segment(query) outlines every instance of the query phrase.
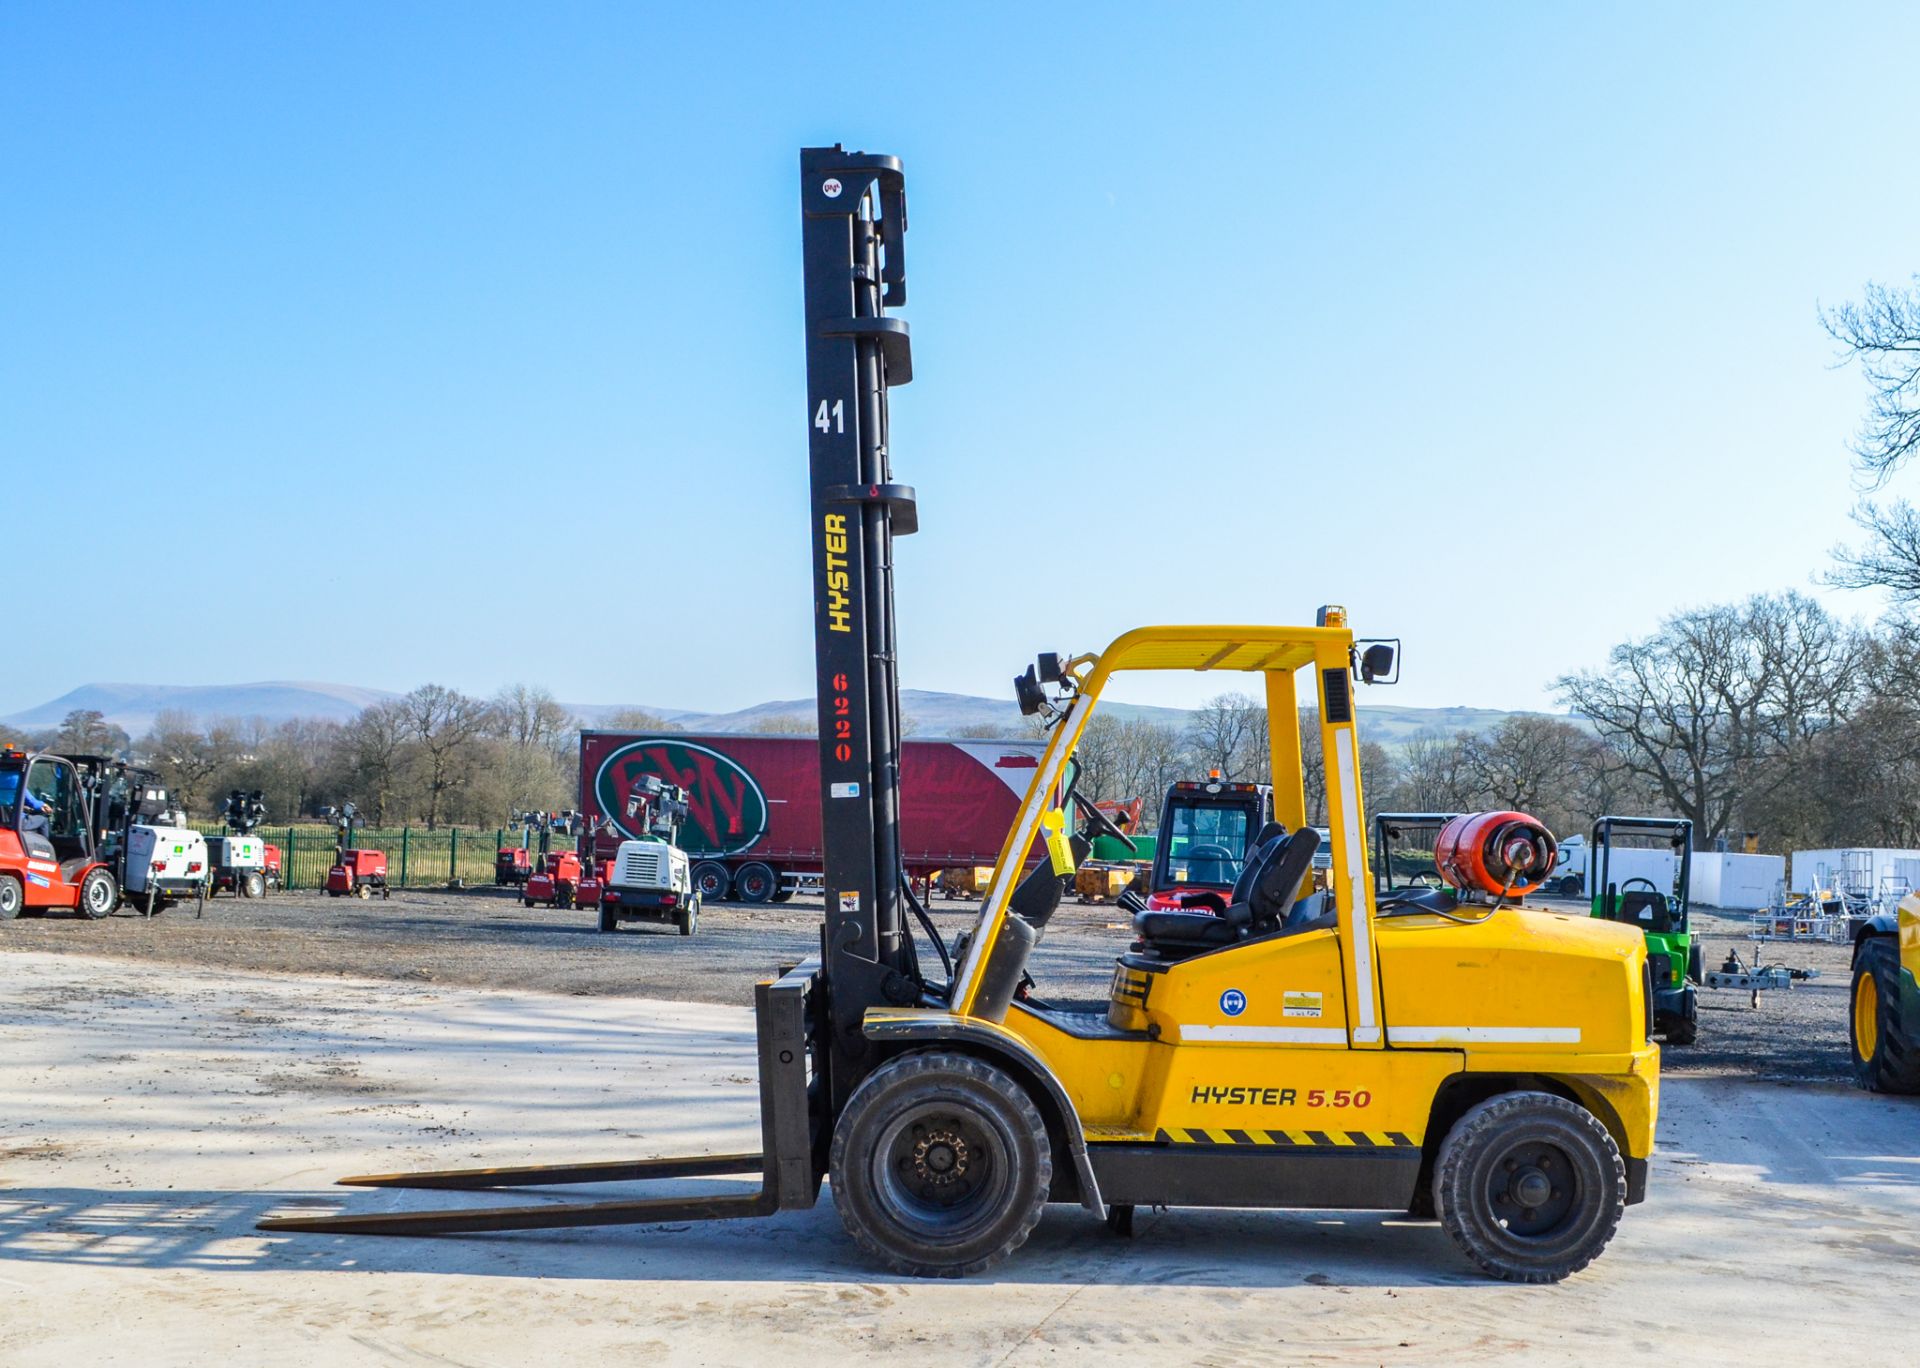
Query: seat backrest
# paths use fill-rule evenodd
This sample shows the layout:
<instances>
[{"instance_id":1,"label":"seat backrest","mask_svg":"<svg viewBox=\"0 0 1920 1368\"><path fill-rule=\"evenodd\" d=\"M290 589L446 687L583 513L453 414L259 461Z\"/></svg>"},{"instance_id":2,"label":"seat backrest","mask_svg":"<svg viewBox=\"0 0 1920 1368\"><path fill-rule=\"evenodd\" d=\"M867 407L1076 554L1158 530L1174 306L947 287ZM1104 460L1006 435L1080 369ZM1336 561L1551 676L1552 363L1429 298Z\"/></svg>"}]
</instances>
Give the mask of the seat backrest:
<instances>
[{"instance_id":1,"label":"seat backrest","mask_svg":"<svg viewBox=\"0 0 1920 1368\"><path fill-rule=\"evenodd\" d=\"M1284 839L1261 864L1248 899L1254 925L1276 923L1285 917L1296 900L1301 886L1310 873L1312 861L1320 842L1319 833L1310 827L1304 827Z\"/></svg>"},{"instance_id":2,"label":"seat backrest","mask_svg":"<svg viewBox=\"0 0 1920 1368\"><path fill-rule=\"evenodd\" d=\"M1229 905L1249 902L1254 886L1263 863L1273 852L1272 848L1287 837L1287 828L1279 822L1268 822L1260 831L1256 839L1249 849L1241 871L1227 900Z\"/></svg>"}]
</instances>

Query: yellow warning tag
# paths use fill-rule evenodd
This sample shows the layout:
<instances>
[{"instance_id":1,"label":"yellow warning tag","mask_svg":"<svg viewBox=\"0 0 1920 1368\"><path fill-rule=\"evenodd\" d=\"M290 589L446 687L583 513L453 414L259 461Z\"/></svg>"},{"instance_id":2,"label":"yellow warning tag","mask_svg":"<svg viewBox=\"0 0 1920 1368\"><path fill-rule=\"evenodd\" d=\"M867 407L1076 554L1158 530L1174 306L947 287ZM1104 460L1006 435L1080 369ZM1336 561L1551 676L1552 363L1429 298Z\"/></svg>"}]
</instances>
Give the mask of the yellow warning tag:
<instances>
[{"instance_id":1,"label":"yellow warning tag","mask_svg":"<svg viewBox=\"0 0 1920 1368\"><path fill-rule=\"evenodd\" d=\"M1066 831L1064 814L1056 808L1042 815L1041 822L1054 873L1063 877L1073 875L1077 869Z\"/></svg>"}]
</instances>

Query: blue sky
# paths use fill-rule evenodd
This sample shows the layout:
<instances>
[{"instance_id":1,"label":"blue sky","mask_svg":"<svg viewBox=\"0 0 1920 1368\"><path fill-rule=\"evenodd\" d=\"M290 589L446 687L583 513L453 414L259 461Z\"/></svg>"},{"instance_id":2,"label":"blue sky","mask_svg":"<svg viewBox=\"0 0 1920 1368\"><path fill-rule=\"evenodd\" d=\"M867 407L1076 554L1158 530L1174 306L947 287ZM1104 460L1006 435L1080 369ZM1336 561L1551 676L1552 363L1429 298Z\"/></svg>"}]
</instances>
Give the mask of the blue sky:
<instances>
[{"instance_id":1,"label":"blue sky","mask_svg":"<svg viewBox=\"0 0 1920 1368\"><path fill-rule=\"evenodd\" d=\"M1919 270L1920 183L1912 175L1920 11L1910 6L985 6L876 9L858 26L843 6L99 5L0 10L0 467L11 512L42 524L14 587L49 646L0 670L0 714L96 679L183 683L315 678L402 689L429 679L477 691L528 679L569 699L723 709L810 690L796 149L833 140L906 159L916 380L893 400L896 473L920 488L922 534L901 549L903 676L909 686L995 694L1037 648L1089 649L1140 621L1308 621L1320 602L1345 602L1362 632L1407 639L1402 704L1548 705L1552 679L1675 608L1812 582L1855 499L1844 447L1865 395L1817 328L1814 308ZM1190 703L1227 681L1180 677L1141 697Z\"/></svg>"}]
</instances>

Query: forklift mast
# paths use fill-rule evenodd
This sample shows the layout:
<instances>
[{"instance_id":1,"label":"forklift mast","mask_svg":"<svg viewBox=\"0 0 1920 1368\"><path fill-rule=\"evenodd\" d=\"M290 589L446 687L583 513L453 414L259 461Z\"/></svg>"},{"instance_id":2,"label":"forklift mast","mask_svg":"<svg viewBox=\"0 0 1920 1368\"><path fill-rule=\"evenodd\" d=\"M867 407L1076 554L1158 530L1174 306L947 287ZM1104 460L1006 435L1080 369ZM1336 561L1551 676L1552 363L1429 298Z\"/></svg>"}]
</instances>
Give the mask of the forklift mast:
<instances>
[{"instance_id":1,"label":"forklift mast","mask_svg":"<svg viewBox=\"0 0 1920 1368\"><path fill-rule=\"evenodd\" d=\"M894 606L893 542L917 529L914 491L893 481L889 448L888 389L912 378L908 327L886 310L905 304L905 190L901 163L891 156L852 153L836 147L803 149L801 166L813 576L825 903L821 961L830 1039L817 1062L827 1065L835 1112L861 1078L867 1048L860 1026L866 1007L915 1002L922 991L906 926L899 829L901 729Z\"/></svg>"}]
</instances>

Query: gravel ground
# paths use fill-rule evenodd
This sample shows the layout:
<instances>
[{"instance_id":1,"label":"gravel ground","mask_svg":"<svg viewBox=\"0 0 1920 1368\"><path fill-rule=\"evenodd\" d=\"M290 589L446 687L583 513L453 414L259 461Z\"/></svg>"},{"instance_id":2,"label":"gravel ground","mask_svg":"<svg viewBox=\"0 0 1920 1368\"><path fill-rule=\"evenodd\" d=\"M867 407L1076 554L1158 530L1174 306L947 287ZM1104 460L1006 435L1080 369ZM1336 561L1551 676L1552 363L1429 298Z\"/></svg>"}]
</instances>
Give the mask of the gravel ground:
<instances>
[{"instance_id":1,"label":"gravel ground","mask_svg":"<svg viewBox=\"0 0 1920 1368\"><path fill-rule=\"evenodd\" d=\"M0 923L0 951L33 950L273 973L320 974L591 996L660 998L748 1006L754 980L815 951L822 908L817 899L756 907L716 904L704 909L697 936L683 939L670 927L629 924L618 934L602 936L590 912L523 908L512 891L481 888L459 892L412 890L365 902L302 892L250 901L221 897L196 921L189 905L150 920L128 911L100 922L53 916ZM1745 993L1702 990L1699 1042L1665 1051L1665 1071L1798 1082L1847 1082L1848 949L1844 946L1756 945L1745 938L1745 920L1696 913L1709 968L1717 968L1732 948L1747 962L1758 948L1765 962L1819 970L1820 977L1788 991L1763 992L1756 1008ZM1062 906L1034 960L1033 973L1046 1000L1059 1003L1104 1001L1115 957L1131 939L1116 908L1068 901ZM972 924L978 903L940 900L931 909L945 941Z\"/></svg>"},{"instance_id":2,"label":"gravel ground","mask_svg":"<svg viewBox=\"0 0 1920 1368\"><path fill-rule=\"evenodd\" d=\"M823 906L817 898L763 906L708 904L695 937L681 937L672 927L629 922L615 935L601 935L593 911L522 907L516 891L488 887L463 891L410 890L364 901L296 891L251 901L217 897L197 921L190 903L150 920L128 909L98 923L74 917L25 918L0 924L0 950L36 950L279 973L326 974L572 994L660 998L750 1006L755 979L816 952ZM1034 967L1053 998L1105 999L1114 960L1131 938L1117 909L1068 900L1051 925ZM978 902L937 900L931 912L948 944L977 917Z\"/></svg>"}]
</instances>

